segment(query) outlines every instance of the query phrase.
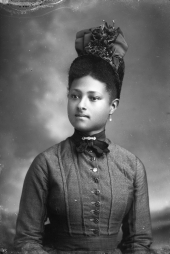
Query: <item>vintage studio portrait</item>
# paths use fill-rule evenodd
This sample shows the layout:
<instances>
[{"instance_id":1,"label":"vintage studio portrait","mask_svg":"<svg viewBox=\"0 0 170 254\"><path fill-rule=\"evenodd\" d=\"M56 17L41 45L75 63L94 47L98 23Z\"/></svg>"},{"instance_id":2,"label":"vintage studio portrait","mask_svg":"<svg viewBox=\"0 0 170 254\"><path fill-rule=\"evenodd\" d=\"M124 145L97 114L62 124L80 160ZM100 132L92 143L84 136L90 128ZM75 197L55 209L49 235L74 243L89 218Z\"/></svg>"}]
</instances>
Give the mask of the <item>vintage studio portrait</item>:
<instances>
[{"instance_id":1,"label":"vintage studio portrait","mask_svg":"<svg viewBox=\"0 0 170 254\"><path fill-rule=\"evenodd\" d=\"M170 71L170 26L170 1L159 1L125 0L117 1L103 0L14 1L0 1L0 143L0 253L18 254L170 254L170 159L169 155L170 145L169 117L170 113Z\"/></svg>"}]
</instances>

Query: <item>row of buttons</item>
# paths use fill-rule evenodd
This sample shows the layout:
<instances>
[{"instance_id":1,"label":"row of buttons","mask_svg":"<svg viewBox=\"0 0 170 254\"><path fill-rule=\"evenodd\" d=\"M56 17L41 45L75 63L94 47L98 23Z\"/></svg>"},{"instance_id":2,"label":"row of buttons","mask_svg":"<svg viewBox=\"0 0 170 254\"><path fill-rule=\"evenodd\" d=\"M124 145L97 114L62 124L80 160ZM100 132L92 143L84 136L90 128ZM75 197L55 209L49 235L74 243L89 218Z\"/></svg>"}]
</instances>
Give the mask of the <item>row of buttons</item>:
<instances>
[{"instance_id":1,"label":"row of buttons","mask_svg":"<svg viewBox=\"0 0 170 254\"><path fill-rule=\"evenodd\" d=\"M100 201L98 200L99 201L91 202L95 207L95 209L91 210L91 214L92 213L94 217L89 220L94 223L98 227L97 225L99 224L99 218L100 210L99 212L100 205ZM99 182L99 177L97 177L98 169L96 166L96 165L94 165L94 167L90 169L93 174L96 174L92 177L94 182L94 183L98 184ZM97 196L101 195L100 194L100 190L96 188L97 189L95 189L90 192ZM99 235L99 228L94 228L96 229L91 229L93 233L93 234L98 235ZM95 164L97 164L95 163L96 159L95 157L91 157L90 160L95 162L93 163ZM94 152L90 150L87 152L91 153Z\"/></svg>"},{"instance_id":2,"label":"row of buttons","mask_svg":"<svg viewBox=\"0 0 170 254\"><path fill-rule=\"evenodd\" d=\"M99 178L95 177L93 179L95 183L99 183ZM92 168L91 170L95 173L97 173L98 169L96 168Z\"/></svg>"}]
</instances>

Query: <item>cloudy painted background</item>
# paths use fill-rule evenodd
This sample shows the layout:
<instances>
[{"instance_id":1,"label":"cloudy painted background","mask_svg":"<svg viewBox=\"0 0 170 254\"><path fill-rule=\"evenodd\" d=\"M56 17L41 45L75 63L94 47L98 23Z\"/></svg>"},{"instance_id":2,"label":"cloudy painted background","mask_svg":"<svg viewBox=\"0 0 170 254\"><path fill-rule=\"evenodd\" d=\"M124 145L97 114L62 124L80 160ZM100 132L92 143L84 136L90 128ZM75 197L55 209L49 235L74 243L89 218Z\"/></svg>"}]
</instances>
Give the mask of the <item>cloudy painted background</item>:
<instances>
[{"instance_id":1,"label":"cloudy painted background","mask_svg":"<svg viewBox=\"0 0 170 254\"><path fill-rule=\"evenodd\" d=\"M125 57L126 70L119 109L114 114L112 123L108 123L107 130L108 137L114 142L124 147L137 155L145 165L148 177L150 204L154 234L154 245L170 245L170 14L170 2L166 1L141 0L117 1L97 0L85 1L81 0L77 1L72 0L42 13L37 11L26 16L22 15L13 15L1 10L0 15L0 172L0 229L5 228L10 215L14 216L14 226L24 178L30 164L35 156L42 151L72 134L73 129L68 120L66 108L67 100L67 74L70 64L76 56L74 48L74 43L76 32L82 29L100 25L103 19L111 23L114 18L116 26L120 26L129 45L129 50ZM11 235L15 231L10 229Z\"/></svg>"}]
</instances>

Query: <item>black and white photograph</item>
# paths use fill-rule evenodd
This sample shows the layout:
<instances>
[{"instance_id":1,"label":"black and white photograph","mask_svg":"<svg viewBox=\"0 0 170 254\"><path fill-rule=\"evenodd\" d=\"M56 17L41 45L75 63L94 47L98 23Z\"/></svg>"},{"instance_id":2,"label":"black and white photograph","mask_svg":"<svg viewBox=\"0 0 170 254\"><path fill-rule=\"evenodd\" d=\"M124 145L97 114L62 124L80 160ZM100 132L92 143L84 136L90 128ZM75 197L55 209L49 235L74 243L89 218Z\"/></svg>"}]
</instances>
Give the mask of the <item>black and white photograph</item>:
<instances>
[{"instance_id":1,"label":"black and white photograph","mask_svg":"<svg viewBox=\"0 0 170 254\"><path fill-rule=\"evenodd\" d=\"M0 0L0 254L150 254L170 254L170 14L170 0L39 0L35 1L17 0Z\"/></svg>"}]
</instances>

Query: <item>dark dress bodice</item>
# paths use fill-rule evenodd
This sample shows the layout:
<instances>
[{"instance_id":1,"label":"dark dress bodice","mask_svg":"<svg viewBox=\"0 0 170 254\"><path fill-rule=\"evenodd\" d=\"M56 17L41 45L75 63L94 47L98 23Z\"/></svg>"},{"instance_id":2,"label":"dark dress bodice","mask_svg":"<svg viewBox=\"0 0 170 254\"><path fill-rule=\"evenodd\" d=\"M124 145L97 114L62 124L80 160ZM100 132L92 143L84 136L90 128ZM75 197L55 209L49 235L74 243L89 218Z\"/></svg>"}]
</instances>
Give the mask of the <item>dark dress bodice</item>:
<instances>
[{"instance_id":1,"label":"dark dress bodice","mask_svg":"<svg viewBox=\"0 0 170 254\"><path fill-rule=\"evenodd\" d=\"M51 243L56 252L63 251L65 253L101 253L108 252L113 253L117 246L117 238L119 231L122 225L123 237L120 245L123 253L149 253L149 247L151 243L151 232L147 184L145 170L140 160L134 155L119 146L112 144L109 145L110 152L98 157L93 151L89 150L83 153L76 152L76 145L71 137L48 149L36 157L31 166L26 176L23 189L17 223L17 230L15 240L15 244L18 249L24 248L29 249L29 245L43 251L44 223L47 217L49 218L50 226Z\"/></svg>"}]
</instances>

